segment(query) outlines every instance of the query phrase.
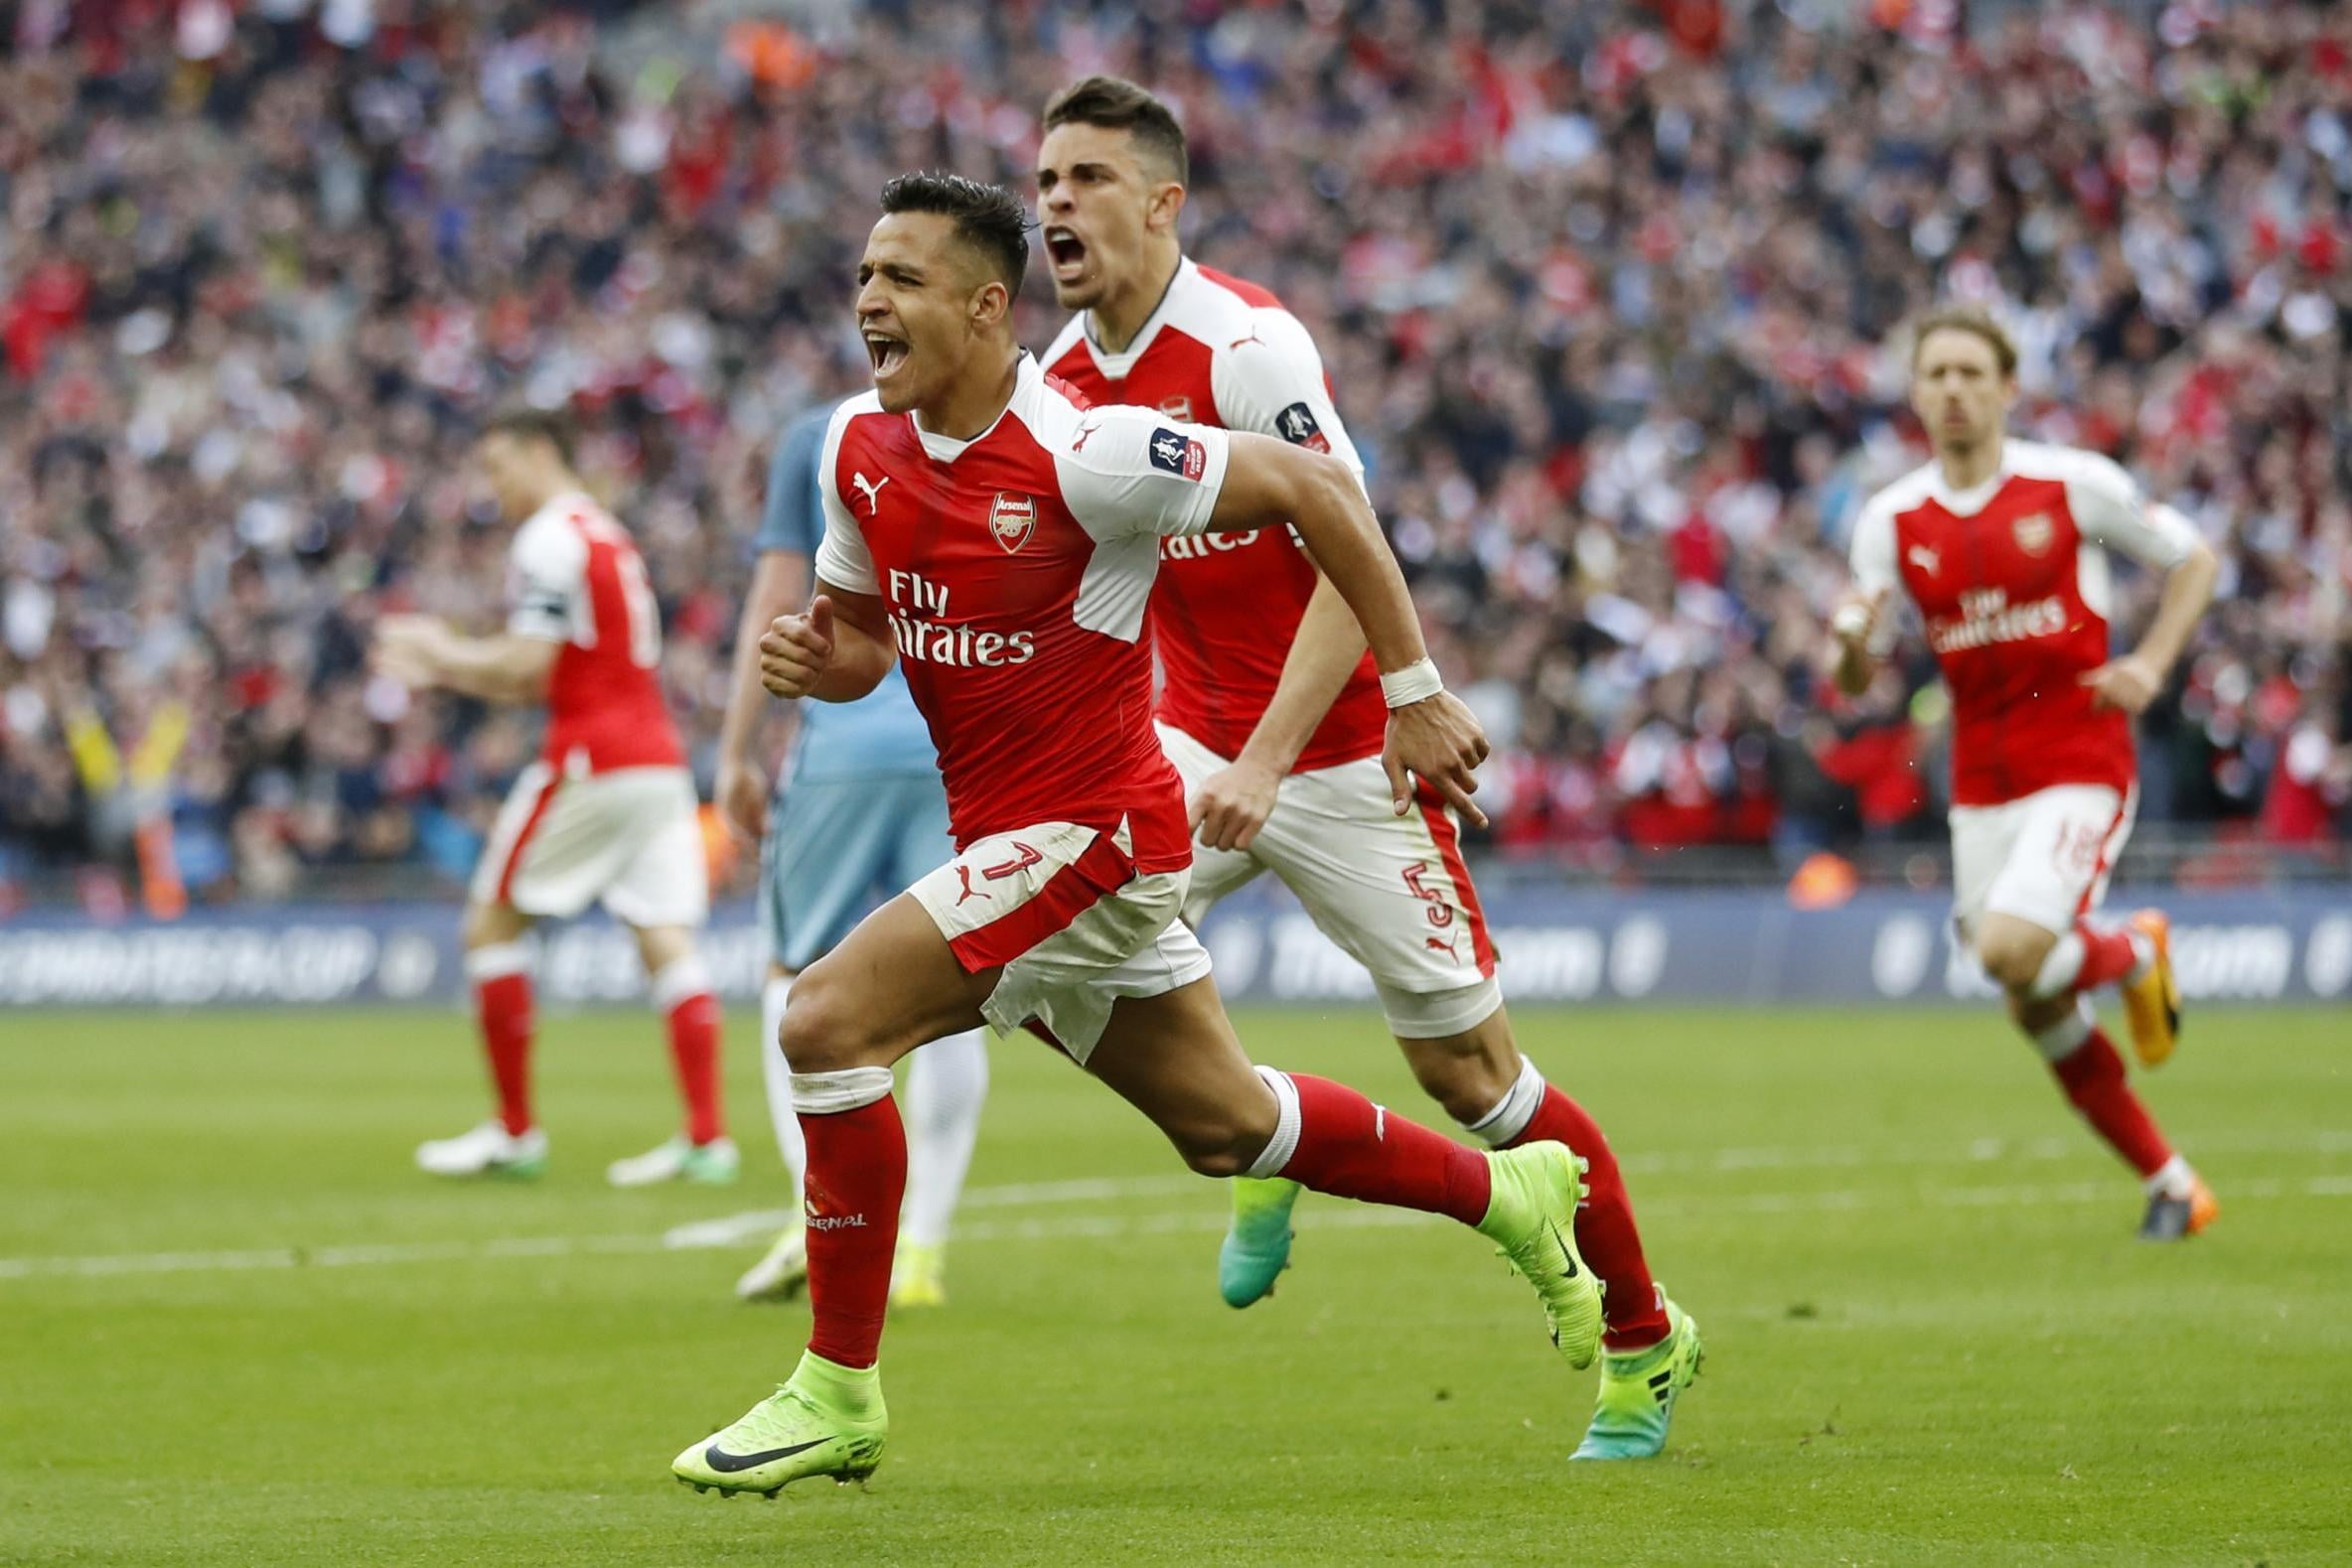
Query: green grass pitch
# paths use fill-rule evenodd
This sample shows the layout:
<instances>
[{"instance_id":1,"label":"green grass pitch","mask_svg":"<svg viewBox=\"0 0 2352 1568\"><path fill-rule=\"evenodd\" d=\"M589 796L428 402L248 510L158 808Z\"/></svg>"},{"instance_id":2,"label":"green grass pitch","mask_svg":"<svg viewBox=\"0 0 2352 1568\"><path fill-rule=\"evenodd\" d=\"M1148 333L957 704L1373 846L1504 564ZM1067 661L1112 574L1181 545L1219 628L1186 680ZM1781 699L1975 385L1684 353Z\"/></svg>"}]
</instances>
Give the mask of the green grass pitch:
<instances>
[{"instance_id":1,"label":"green grass pitch","mask_svg":"<svg viewBox=\"0 0 2352 1568\"><path fill-rule=\"evenodd\" d=\"M2205 1013L2147 1091L2161 1119L2211 1177L2226 1211L2213 1233L2173 1249L2134 1243L2138 1190L2078 1128L2032 1056L1988 1013L1652 1011L1525 1012L1522 1043L1612 1129L1661 1274L1704 1324L1711 1355L1662 1462L1570 1468L1592 1389L1548 1351L1531 1296L1471 1233L1309 1198L1292 1272L1270 1304L1237 1315L1213 1293L1222 1192L1186 1176L1139 1118L1030 1041L1003 1042L945 1311L895 1321L884 1347L893 1445L870 1490L808 1485L772 1503L694 1496L667 1477L671 1454L760 1397L793 1364L807 1309L739 1307L729 1285L760 1245L664 1247L671 1229L778 1205L748 1016L732 1017L729 1085L748 1178L732 1190L608 1191L601 1167L662 1137L673 1105L654 1021L634 1012L544 1018L538 1067L554 1164L538 1186L438 1186L411 1170L410 1147L481 1115L480 1069L459 1016L376 1012L179 1017L19 1013L0 1019L0 1564L1377 1563L2293 1563L2352 1560L2352 1032L2342 1011ZM1243 1032L1262 1059L1350 1078L1407 1114L1430 1117L1370 1014L1251 1013Z\"/></svg>"}]
</instances>

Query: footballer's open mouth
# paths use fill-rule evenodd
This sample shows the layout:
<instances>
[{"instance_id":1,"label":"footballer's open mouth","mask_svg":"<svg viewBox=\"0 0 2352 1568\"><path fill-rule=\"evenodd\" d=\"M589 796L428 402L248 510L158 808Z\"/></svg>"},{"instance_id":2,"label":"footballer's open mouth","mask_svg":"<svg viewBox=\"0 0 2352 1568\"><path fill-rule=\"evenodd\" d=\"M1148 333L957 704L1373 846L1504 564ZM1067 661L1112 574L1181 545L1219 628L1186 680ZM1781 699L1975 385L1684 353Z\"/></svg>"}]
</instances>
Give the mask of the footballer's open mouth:
<instances>
[{"instance_id":1,"label":"footballer's open mouth","mask_svg":"<svg viewBox=\"0 0 2352 1568\"><path fill-rule=\"evenodd\" d=\"M1084 239L1066 225L1047 225L1042 235L1054 279L1058 282L1074 282L1085 274L1088 248Z\"/></svg>"},{"instance_id":2,"label":"footballer's open mouth","mask_svg":"<svg viewBox=\"0 0 2352 1568\"><path fill-rule=\"evenodd\" d=\"M882 380L904 364L909 355L909 346L905 341L869 328L862 335L872 362L874 376L877 381Z\"/></svg>"}]
</instances>

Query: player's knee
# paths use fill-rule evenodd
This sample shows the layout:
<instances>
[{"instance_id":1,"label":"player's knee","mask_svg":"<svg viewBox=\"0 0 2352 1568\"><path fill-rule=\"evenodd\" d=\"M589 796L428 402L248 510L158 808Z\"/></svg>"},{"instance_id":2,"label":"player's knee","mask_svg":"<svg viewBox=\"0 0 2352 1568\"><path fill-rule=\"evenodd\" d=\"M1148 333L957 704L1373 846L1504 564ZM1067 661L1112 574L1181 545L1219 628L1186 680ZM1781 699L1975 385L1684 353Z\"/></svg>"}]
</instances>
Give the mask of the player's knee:
<instances>
[{"instance_id":1,"label":"player's knee","mask_svg":"<svg viewBox=\"0 0 2352 1568\"><path fill-rule=\"evenodd\" d=\"M462 923L462 942L469 950L516 940L529 928L529 922L510 907L501 904L478 902L467 906Z\"/></svg>"},{"instance_id":2,"label":"player's knee","mask_svg":"<svg viewBox=\"0 0 2352 1568\"><path fill-rule=\"evenodd\" d=\"M2047 954L2048 939L2035 939L2038 934L1996 929L1981 935L1977 948L1978 959L1990 979L2012 993L2024 993L2033 983Z\"/></svg>"},{"instance_id":3,"label":"player's knee","mask_svg":"<svg viewBox=\"0 0 2352 1568\"><path fill-rule=\"evenodd\" d=\"M841 1070L870 1064L874 1044L865 1025L871 1009L859 1006L849 987L834 979L828 966L821 962L803 973L791 987L780 1033L781 1050L795 1073L812 1073Z\"/></svg>"}]
</instances>

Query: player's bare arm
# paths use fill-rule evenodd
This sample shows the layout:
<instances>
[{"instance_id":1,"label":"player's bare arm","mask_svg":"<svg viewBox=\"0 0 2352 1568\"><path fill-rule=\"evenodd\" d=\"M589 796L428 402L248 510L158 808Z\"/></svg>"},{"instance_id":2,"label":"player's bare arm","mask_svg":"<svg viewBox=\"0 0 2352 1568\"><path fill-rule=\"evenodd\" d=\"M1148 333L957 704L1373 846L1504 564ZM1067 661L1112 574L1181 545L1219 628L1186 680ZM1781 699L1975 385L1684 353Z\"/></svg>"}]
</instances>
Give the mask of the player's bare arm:
<instances>
[{"instance_id":1,"label":"player's bare arm","mask_svg":"<svg viewBox=\"0 0 2352 1568\"><path fill-rule=\"evenodd\" d=\"M758 643L761 678L769 694L781 698L810 697L827 702L850 702L869 694L885 678L896 656L896 645L881 597L849 591L819 578L808 612L778 617Z\"/></svg>"},{"instance_id":2,"label":"player's bare arm","mask_svg":"<svg viewBox=\"0 0 2352 1568\"><path fill-rule=\"evenodd\" d=\"M1426 649L1405 582L1359 483L1340 460L1264 436L1236 432L1231 435L1231 458L1210 525L1219 532L1290 524L1362 629L1384 677L1425 667ZM1392 708L1383 763L1392 784L1394 809L1400 815L1412 805L1411 775L1421 778L1476 825L1487 821L1470 796L1476 787L1475 770L1490 750L1481 728L1466 706L1441 688Z\"/></svg>"},{"instance_id":3,"label":"player's bare arm","mask_svg":"<svg viewBox=\"0 0 2352 1568\"><path fill-rule=\"evenodd\" d=\"M757 751L767 705L761 670L761 640L771 625L808 596L811 577L809 558L799 551L761 551L737 629L728 698L722 720L714 795L729 830L747 841L756 842L765 831L769 789Z\"/></svg>"},{"instance_id":4,"label":"player's bare arm","mask_svg":"<svg viewBox=\"0 0 2352 1568\"><path fill-rule=\"evenodd\" d=\"M440 621L427 615L390 616L378 623L372 658L376 669L416 689L442 688L501 704L525 704L543 700L561 644L553 641L508 633L479 638L462 636Z\"/></svg>"},{"instance_id":5,"label":"player's bare arm","mask_svg":"<svg viewBox=\"0 0 2352 1568\"><path fill-rule=\"evenodd\" d=\"M2083 683L2094 690L2097 706L2120 709L2133 717L2143 712L2162 690L2192 632L2210 605L2218 577L2219 561L2209 546L2201 543L2167 573L2156 612L2133 651L2082 676Z\"/></svg>"},{"instance_id":6,"label":"player's bare arm","mask_svg":"<svg viewBox=\"0 0 2352 1568\"><path fill-rule=\"evenodd\" d=\"M1228 768L1206 780L1191 806L1192 823L1201 843L1213 848L1248 849L1272 812L1278 788L1361 660L1366 647L1366 637L1352 610L1327 576L1317 582L1289 650L1274 695L1239 757Z\"/></svg>"}]
</instances>

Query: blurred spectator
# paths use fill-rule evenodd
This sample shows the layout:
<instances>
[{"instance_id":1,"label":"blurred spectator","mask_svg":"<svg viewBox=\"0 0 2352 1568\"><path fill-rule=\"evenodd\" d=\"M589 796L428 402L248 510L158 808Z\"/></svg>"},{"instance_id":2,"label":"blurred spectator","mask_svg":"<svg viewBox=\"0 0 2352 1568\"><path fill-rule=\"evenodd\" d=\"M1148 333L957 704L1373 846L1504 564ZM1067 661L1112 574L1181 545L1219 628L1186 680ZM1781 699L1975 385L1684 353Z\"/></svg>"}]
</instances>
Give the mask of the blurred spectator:
<instances>
[{"instance_id":1,"label":"blurred spectator","mask_svg":"<svg viewBox=\"0 0 2352 1568\"><path fill-rule=\"evenodd\" d=\"M662 59L622 76L599 29L627 9L416 0L24 0L0 16L0 878L128 857L116 807L70 760L78 723L135 745L152 712L175 705L187 726L165 793L178 873L197 897L273 896L364 863L459 877L529 739L509 718L372 687L361 658L372 617L418 606L479 626L498 615L503 541L461 477L472 423L504 397L571 407L585 420L584 468L637 530L667 614L666 683L699 748L715 734L733 590L768 441L791 413L865 377L845 311L852 262L887 175L930 164L1026 184L1036 105L1064 78L1102 68L1149 81L1180 105L1196 147L1188 241L1207 260L1275 288L1317 332L1441 662L1493 726L1499 844L1605 868L1633 846L1777 843L1792 853L1896 832L1938 806L1940 740L1922 660L1873 708L1828 714L1812 668L1862 495L1922 457L1902 412L1902 321L1941 293L1992 303L2022 340L2025 430L2114 453L2194 519L2225 555L2224 600L2147 733L2144 820L2240 820L2303 844L2342 833L2352 475L2352 12L2328 4L2010 7L1987 37L1954 36L1955 8L1731 7L1605 0L1374 0L1358 4L896 3L736 27L704 71ZM1023 302L1031 343L1056 324L1042 287ZM2121 616L2137 625L2149 585L2125 583Z\"/></svg>"}]
</instances>

